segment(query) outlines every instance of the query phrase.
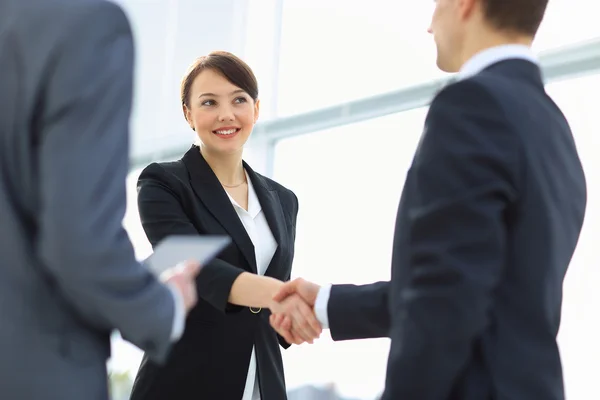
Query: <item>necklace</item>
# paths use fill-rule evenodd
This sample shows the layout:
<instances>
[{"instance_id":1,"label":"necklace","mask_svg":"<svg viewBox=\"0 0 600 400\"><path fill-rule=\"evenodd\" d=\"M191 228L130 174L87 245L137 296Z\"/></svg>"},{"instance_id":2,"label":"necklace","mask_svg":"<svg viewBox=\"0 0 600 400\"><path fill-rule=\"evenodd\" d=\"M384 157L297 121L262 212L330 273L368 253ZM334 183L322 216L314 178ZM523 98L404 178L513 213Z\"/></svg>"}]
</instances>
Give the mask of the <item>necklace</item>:
<instances>
[{"instance_id":1,"label":"necklace","mask_svg":"<svg viewBox=\"0 0 600 400\"><path fill-rule=\"evenodd\" d=\"M235 188L240 186L246 182L246 180L243 180L243 181L237 184L233 185L227 185L223 183L221 183L221 185L227 188Z\"/></svg>"}]
</instances>

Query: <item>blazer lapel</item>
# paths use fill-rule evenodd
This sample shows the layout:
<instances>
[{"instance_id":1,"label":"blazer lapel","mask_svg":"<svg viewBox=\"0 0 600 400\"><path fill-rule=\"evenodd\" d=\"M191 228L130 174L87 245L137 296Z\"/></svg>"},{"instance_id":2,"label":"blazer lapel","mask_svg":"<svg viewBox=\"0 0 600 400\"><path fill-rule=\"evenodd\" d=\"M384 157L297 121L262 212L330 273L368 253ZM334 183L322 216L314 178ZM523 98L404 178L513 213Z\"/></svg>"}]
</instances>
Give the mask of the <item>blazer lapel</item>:
<instances>
[{"instance_id":1,"label":"blazer lapel","mask_svg":"<svg viewBox=\"0 0 600 400\"><path fill-rule=\"evenodd\" d=\"M250 178L270 229L278 245L275 253L265 273L265 275L275 267L281 265L282 247L287 247L289 239L282 205L278 194L263 177L253 171L248 164L244 162L244 166Z\"/></svg>"},{"instance_id":2,"label":"blazer lapel","mask_svg":"<svg viewBox=\"0 0 600 400\"><path fill-rule=\"evenodd\" d=\"M228 233L248 262L253 272L257 272L256 260L254 246L235 210L228 196L212 170L201 154L198 147L192 146L182 159L190 174L193 190L209 211Z\"/></svg>"}]
</instances>

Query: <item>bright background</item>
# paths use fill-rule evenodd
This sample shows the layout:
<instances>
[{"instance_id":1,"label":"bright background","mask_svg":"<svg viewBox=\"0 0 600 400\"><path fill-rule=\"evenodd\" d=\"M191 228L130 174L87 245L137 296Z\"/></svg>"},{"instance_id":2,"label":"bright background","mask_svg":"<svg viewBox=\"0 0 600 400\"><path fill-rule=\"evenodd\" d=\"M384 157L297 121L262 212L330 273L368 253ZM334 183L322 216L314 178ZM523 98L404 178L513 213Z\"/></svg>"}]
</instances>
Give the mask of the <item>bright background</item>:
<instances>
[{"instance_id":1,"label":"bright background","mask_svg":"<svg viewBox=\"0 0 600 400\"><path fill-rule=\"evenodd\" d=\"M175 148L181 155L193 140L179 108L178 84L191 60L214 49L231 50L246 60L256 72L260 85L263 121L321 110L330 106L398 90L445 76L435 68L435 47L426 31L434 2L397 0L120 0L132 20L138 48L135 110L132 120L132 158L134 166L128 180L129 208L124 222L140 259L152 252L137 218L135 183L141 167ZM405 175L419 138L427 108L421 108L280 140L268 151L259 143L253 143L247 151L246 161L296 192L300 202L294 274L321 283L366 283L389 278L394 219ZM568 400L600 399L600 388L597 384L597 362L600 358L600 252L596 251L600 230L600 148L598 113L600 102L600 73L549 83L546 89L564 111L572 127L586 174L588 186L588 207L583 233L564 285L563 319L559 337ZM333 343L326 333L316 344L294 347L284 353L286 377L290 391L308 385L334 384L341 396L373 400L383 389L388 339ZM552 0L534 48L538 52L553 50L600 37L599 8L595 0ZM135 375L141 355L138 349L115 336L111 369Z\"/></svg>"}]
</instances>

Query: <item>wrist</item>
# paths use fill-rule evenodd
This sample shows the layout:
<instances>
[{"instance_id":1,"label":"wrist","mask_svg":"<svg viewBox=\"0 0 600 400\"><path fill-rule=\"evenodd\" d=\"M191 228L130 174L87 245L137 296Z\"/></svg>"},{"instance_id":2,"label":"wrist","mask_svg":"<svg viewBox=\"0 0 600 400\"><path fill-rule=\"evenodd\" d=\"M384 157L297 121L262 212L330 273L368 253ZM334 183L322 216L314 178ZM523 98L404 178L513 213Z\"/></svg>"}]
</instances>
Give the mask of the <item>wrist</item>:
<instances>
[{"instance_id":1,"label":"wrist","mask_svg":"<svg viewBox=\"0 0 600 400\"><path fill-rule=\"evenodd\" d=\"M269 285L268 289L265 291L268 297L265 299L266 303L266 304L265 308L269 308L272 311L278 304L279 303L272 299L274 298L276 294L277 294L284 284L283 282L273 278Z\"/></svg>"},{"instance_id":2,"label":"wrist","mask_svg":"<svg viewBox=\"0 0 600 400\"><path fill-rule=\"evenodd\" d=\"M268 308L271 306L274 294L277 292L283 283L275 278L263 276L248 272L244 272L237 277L232 286L228 301L233 304L256 308Z\"/></svg>"}]
</instances>

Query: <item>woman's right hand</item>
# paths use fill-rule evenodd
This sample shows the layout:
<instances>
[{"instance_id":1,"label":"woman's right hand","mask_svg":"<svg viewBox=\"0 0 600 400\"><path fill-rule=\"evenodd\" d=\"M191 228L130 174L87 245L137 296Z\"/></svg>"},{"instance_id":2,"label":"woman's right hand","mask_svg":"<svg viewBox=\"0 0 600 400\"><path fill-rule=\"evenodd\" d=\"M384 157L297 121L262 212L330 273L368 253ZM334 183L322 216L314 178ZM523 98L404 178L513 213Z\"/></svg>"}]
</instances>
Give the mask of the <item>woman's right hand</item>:
<instances>
[{"instance_id":1,"label":"woman's right hand","mask_svg":"<svg viewBox=\"0 0 600 400\"><path fill-rule=\"evenodd\" d=\"M306 303L304 299L297 294L293 294L278 302L274 300L269 307L272 313L271 318L271 324L275 327L279 327L278 332L289 344L301 344L305 342L312 344L314 340L320 336L322 328L315 315L312 307Z\"/></svg>"}]
</instances>

